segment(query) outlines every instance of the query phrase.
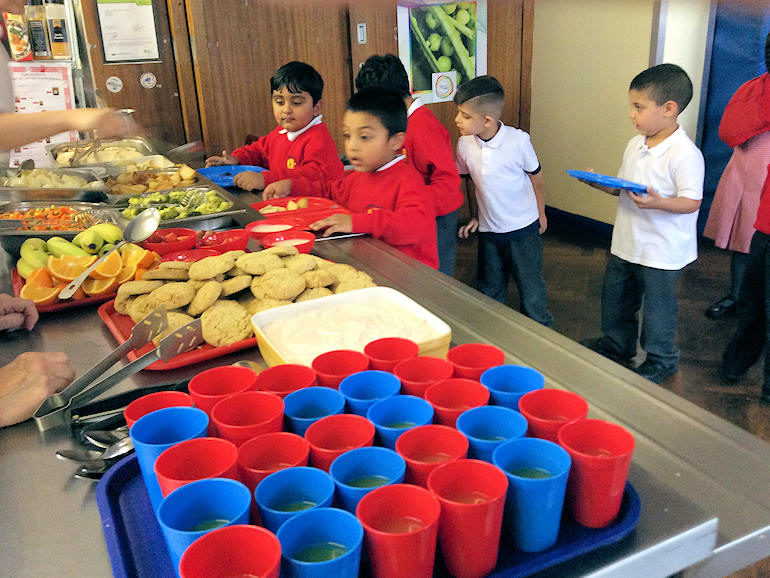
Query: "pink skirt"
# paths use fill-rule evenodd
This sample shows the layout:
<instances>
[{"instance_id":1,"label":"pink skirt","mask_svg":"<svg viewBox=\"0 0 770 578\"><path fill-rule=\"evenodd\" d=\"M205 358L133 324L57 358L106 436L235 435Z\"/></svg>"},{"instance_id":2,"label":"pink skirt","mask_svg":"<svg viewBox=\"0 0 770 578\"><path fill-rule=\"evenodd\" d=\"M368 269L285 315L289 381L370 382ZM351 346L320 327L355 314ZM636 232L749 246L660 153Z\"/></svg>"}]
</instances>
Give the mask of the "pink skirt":
<instances>
[{"instance_id":1,"label":"pink skirt","mask_svg":"<svg viewBox=\"0 0 770 578\"><path fill-rule=\"evenodd\" d=\"M756 219L762 187L767 176L767 167L770 162L770 132L763 132L735 148L718 184L704 231L705 236L714 240L716 246L743 253L748 253Z\"/></svg>"}]
</instances>

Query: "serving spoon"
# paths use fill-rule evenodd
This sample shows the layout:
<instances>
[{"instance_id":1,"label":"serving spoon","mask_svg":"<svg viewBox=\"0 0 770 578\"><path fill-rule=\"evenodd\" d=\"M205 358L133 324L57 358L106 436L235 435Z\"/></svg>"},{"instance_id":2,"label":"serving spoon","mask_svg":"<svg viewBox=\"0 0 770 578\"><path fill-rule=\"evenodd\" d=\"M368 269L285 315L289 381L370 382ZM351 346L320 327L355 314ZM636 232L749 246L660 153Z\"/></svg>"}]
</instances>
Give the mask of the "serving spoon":
<instances>
[{"instance_id":1,"label":"serving spoon","mask_svg":"<svg viewBox=\"0 0 770 578\"><path fill-rule=\"evenodd\" d=\"M93 270L111 254L127 243L137 243L145 240L151 236L157 229L160 222L160 212L155 208L150 208L143 211L129 222L123 231L123 240L117 243L114 248L106 252L90 266L60 291L58 297L61 300L71 298Z\"/></svg>"},{"instance_id":2,"label":"serving spoon","mask_svg":"<svg viewBox=\"0 0 770 578\"><path fill-rule=\"evenodd\" d=\"M79 448L59 450L56 453L57 457L67 460L79 462L83 465L88 465L111 460L125 455L133 450L133 443L131 438L127 437L115 443L102 452Z\"/></svg>"},{"instance_id":3,"label":"serving spoon","mask_svg":"<svg viewBox=\"0 0 770 578\"><path fill-rule=\"evenodd\" d=\"M34 159L29 158L21 162L17 170L16 176L19 177L23 175L23 171L33 170L35 167L35 163Z\"/></svg>"}]
</instances>

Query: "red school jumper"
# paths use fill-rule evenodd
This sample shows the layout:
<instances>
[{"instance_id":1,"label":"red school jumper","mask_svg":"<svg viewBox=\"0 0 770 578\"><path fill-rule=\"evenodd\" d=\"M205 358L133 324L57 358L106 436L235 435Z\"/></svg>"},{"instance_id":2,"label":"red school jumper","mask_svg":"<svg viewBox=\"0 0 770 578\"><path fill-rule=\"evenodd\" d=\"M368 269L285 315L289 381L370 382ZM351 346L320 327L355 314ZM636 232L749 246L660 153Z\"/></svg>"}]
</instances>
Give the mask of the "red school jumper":
<instances>
[{"instance_id":1,"label":"red school jumper","mask_svg":"<svg viewBox=\"0 0 770 578\"><path fill-rule=\"evenodd\" d=\"M461 207L464 201L464 196L461 189L461 180L455 162L454 155L448 130L424 104L415 109L408 118L406 137L404 146L408 160L424 178L425 188L434 203L436 216L443 216Z\"/></svg>"},{"instance_id":2,"label":"red school jumper","mask_svg":"<svg viewBox=\"0 0 770 578\"><path fill-rule=\"evenodd\" d=\"M236 149L231 153L241 164L256 165L268 169L263 172L265 185L280 180L299 177L311 180L334 180L342 177L344 169L337 152L335 144L325 123L321 122L305 131L291 142L280 126L251 144Z\"/></svg>"},{"instance_id":3,"label":"red school jumper","mask_svg":"<svg viewBox=\"0 0 770 578\"><path fill-rule=\"evenodd\" d=\"M306 180L292 180L292 194L302 194L329 198L349 209L352 213L352 231L358 233L368 233L434 269L438 269L438 258L435 220L432 205L426 203L423 179L413 166L401 159L386 169L372 172L348 171L342 179L310 185Z\"/></svg>"}]
</instances>

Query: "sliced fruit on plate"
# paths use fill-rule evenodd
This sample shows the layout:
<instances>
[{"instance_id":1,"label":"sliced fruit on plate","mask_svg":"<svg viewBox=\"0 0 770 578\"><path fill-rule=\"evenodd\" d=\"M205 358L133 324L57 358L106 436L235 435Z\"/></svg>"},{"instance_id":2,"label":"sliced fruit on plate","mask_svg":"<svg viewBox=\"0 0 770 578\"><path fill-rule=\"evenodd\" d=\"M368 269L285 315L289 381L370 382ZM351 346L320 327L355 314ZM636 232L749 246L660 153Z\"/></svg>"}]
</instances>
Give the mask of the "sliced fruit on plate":
<instances>
[{"instance_id":1,"label":"sliced fruit on plate","mask_svg":"<svg viewBox=\"0 0 770 578\"><path fill-rule=\"evenodd\" d=\"M70 299L73 300L77 300L86 298L87 296L83 289L82 284L76 291ZM60 290L67 286L67 283L63 282L57 280L55 286ZM68 301L62 301L66 303Z\"/></svg>"},{"instance_id":2,"label":"sliced fruit on plate","mask_svg":"<svg viewBox=\"0 0 770 578\"><path fill-rule=\"evenodd\" d=\"M80 256L64 255L59 257L48 256L47 267L50 273L57 279L68 282L73 280L81 273L97 260L97 255Z\"/></svg>"},{"instance_id":3,"label":"sliced fruit on plate","mask_svg":"<svg viewBox=\"0 0 770 578\"><path fill-rule=\"evenodd\" d=\"M117 252L113 252L108 255L106 259L95 268L88 276L94 279L105 279L117 277L123 268L123 261L120 254Z\"/></svg>"},{"instance_id":4,"label":"sliced fruit on plate","mask_svg":"<svg viewBox=\"0 0 770 578\"><path fill-rule=\"evenodd\" d=\"M148 268L153 263L157 254L152 251L145 249L136 249L122 255L123 259L123 265L125 266L134 263L138 267Z\"/></svg>"},{"instance_id":5,"label":"sliced fruit on plate","mask_svg":"<svg viewBox=\"0 0 770 578\"><path fill-rule=\"evenodd\" d=\"M35 270L30 274L26 280L26 283L36 285L39 287L54 287L54 283L51 275L47 268L43 267Z\"/></svg>"},{"instance_id":6,"label":"sliced fruit on plate","mask_svg":"<svg viewBox=\"0 0 770 578\"><path fill-rule=\"evenodd\" d=\"M118 284L119 285L134 279L137 272L137 266L135 263L131 263L131 264L123 266L121 270L116 279Z\"/></svg>"},{"instance_id":7,"label":"sliced fruit on plate","mask_svg":"<svg viewBox=\"0 0 770 578\"><path fill-rule=\"evenodd\" d=\"M58 295L61 289L60 287L43 287L33 284L26 284L21 288L20 295L21 298L32 300L37 305L48 305L57 301Z\"/></svg>"},{"instance_id":8,"label":"sliced fruit on plate","mask_svg":"<svg viewBox=\"0 0 770 578\"><path fill-rule=\"evenodd\" d=\"M111 278L101 279L86 279L82 286L84 292L88 295L99 295L116 290L118 285L116 276Z\"/></svg>"}]
</instances>

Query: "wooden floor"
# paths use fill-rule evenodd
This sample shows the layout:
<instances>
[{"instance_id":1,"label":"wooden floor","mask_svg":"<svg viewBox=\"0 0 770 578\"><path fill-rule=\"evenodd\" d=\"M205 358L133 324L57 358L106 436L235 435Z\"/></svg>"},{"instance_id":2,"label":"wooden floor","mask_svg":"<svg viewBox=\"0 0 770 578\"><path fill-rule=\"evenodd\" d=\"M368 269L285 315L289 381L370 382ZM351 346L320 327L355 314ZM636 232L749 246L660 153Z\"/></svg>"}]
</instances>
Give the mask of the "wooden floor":
<instances>
[{"instance_id":1,"label":"wooden floor","mask_svg":"<svg viewBox=\"0 0 770 578\"><path fill-rule=\"evenodd\" d=\"M739 384L729 385L722 381L717 372L722 353L735 328L735 315L712 321L704 315L705 308L729 292L729 254L714 247L708 239L700 242L699 259L683 271L678 288L680 311L678 330L678 344L681 350L681 361L678 373L664 381L660 386L770 442L770 404L760 401L759 395L762 381L762 361L753 368ZM601 286L610 242L579 234L551 225L544 235L544 273L548 294L548 307L555 319L554 330L574 340L600 335L600 300ZM458 243L456 278L469 285L474 286L476 271L476 237ZM732 575L741 578L770 576L770 557L761 563ZM511 281L506 304L518 310L519 300L515 285Z\"/></svg>"}]
</instances>

